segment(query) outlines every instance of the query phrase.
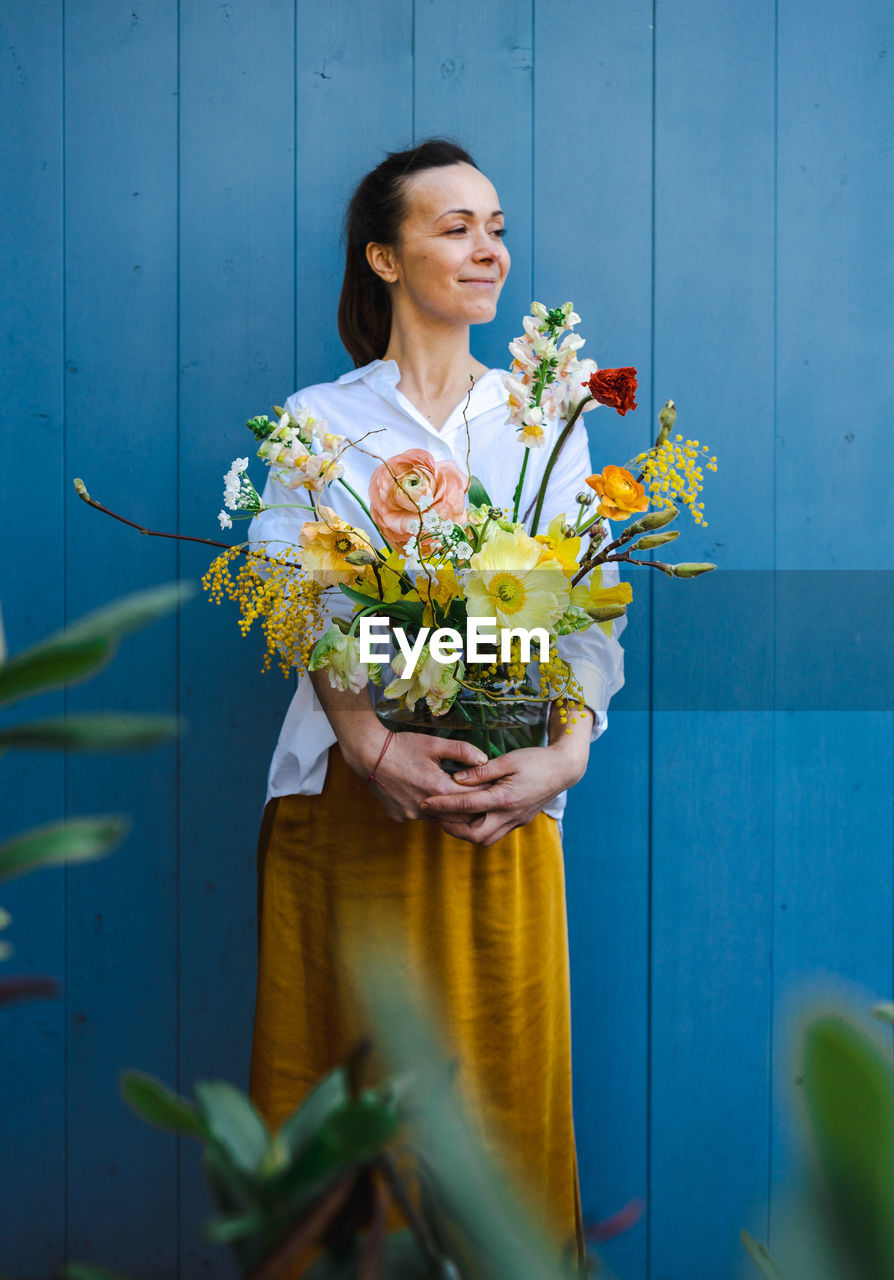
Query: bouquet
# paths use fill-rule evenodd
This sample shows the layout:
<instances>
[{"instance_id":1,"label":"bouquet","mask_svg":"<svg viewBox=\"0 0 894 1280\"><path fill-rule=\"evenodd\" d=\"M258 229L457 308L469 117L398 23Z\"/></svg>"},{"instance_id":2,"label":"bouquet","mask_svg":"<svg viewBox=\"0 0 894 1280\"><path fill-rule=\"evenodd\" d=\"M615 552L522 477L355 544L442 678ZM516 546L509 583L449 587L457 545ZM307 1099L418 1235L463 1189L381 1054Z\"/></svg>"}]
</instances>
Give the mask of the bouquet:
<instances>
[{"instance_id":1,"label":"bouquet","mask_svg":"<svg viewBox=\"0 0 894 1280\"><path fill-rule=\"evenodd\" d=\"M635 556L674 541L680 531L668 528L685 504L695 522L703 525L702 466L716 471L716 460L700 442L672 435L677 411L671 400L662 408L655 443L622 465L606 465L576 497L576 517L543 510L552 469L579 415L601 403L623 415L636 408L636 369L598 369L594 361L580 359L579 319L570 302L553 310L534 302L521 335L511 343L512 369L504 378L508 415L520 445L518 481L511 510L497 507L474 475L419 448L381 459L363 497L345 480L343 456L362 442L333 434L306 410L248 420L260 457L280 483L303 500L288 504L308 513L292 546L229 546L210 566L203 584L217 603L226 595L239 604L243 634L260 618L267 639L266 667L277 652L283 671L325 671L333 688L358 692L368 684L383 685L383 668L390 659L391 677L383 686L376 712L390 726L467 738L492 756L541 741L549 704L556 702L564 722L583 710L583 694L571 665L558 651L561 637L599 625L607 634L632 601L631 583L603 586L602 566L610 561L644 565L673 577L693 577L716 567L707 563L669 563ZM235 460L225 478L225 506L218 516L222 528L267 509L249 477L247 457ZM519 509L530 452L546 446L550 421L565 422L554 443L535 500L524 514ZM338 484L347 488L359 511L356 525L339 517L325 501L327 487ZM603 518L630 524L610 540ZM332 617L332 596L343 608Z\"/></svg>"}]
</instances>

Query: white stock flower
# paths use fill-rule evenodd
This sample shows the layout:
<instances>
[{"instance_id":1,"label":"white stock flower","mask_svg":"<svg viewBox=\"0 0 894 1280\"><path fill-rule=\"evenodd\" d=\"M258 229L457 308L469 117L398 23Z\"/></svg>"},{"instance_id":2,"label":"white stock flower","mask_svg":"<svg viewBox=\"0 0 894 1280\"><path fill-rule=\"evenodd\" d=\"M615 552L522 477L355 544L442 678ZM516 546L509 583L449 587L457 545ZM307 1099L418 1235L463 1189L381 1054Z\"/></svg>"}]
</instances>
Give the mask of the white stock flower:
<instances>
[{"instance_id":1,"label":"white stock flower","mask_svg":"<svg viewBox=\"0 0 894 1280\"><path fill-rule=\"evenodd\" d=\"M221 529L225 529L232 528L233 523L232 520L225 510L221 510L218 515Z\"/></svg>"}]
</instances>

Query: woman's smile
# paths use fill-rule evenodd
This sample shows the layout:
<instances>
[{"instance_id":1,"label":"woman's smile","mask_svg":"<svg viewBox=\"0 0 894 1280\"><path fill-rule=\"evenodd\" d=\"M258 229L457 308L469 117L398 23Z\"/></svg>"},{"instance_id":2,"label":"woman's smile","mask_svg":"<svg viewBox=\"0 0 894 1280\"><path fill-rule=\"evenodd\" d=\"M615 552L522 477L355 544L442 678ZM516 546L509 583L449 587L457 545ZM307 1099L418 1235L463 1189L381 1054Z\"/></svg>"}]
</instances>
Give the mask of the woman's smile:
<instances>
[{"instance_id":1,"label":"woman's smile","mask_svg":"<svg viewBox=\"0 0 894 1280\"><path fill-rule=\"evenodd\" d=\"M395 290L391 301L396 313L412 317L413 324L432 322L459 326L487 322L495 316L497 300L511 263L504 241L504 217L494 185L475 167L461 163L414 174L406 180L407 209L399 242L374 260L384 278Z\"/></svg>"}]
</instances>

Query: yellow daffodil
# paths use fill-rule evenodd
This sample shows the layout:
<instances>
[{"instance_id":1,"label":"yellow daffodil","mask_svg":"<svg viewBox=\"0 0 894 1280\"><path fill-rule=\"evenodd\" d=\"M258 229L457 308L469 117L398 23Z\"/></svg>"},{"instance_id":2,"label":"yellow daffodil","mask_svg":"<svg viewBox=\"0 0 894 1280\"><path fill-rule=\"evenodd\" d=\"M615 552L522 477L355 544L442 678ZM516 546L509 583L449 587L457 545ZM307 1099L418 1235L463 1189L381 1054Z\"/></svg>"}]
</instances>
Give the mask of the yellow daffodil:
<instances>
[{"instance_id":1,"label":"yellow daffodil","mask_svg":"<svg viewBox=\"0 0 894 1280\"><path fill-rule=\"evenodd\" d=\"M423 601L425 605L423 625L435 626L434 606L436 603L445 615L451 602L463 595L462 584L457 580L455 568L452 563L448 562L438 566L427 565L416 577L416 591L413 596Z\"/></svg>"},{"instance_id":2,"label":"yellow daffodil","mask_svg":"<svg viewBox=\"0 0 894 1280\"><path fill-rule=\"evenodd\" d=\"M405 560L398 549L393 549L378 566L379 579L381 583L381 598L384 602L391 603L406 597L401 594L401 579L405 574Z\"/></svg>"},{"instance_id":3,"label":"yellow daffodil","mask_svg":"<svg viewBox=\"0 0 894 1280\"><path fill-rule=\"evenodd\" d=\"M609 605L629 605L632 601L632 585L628 582L621 582L609 587L602 586L602 566L598 565L594 569L588 581L577 584L571 591L571 603L588 612ZM597 624L606 634L611 635L611 621L604 621Z\"/></svg>"},{"instance_id":4,"label":"yellow daffodil","mask_svg":"<svg viewBox=\"0 0 894 1280\"><path fill-rule=\"evenodd\" d=\"M545 558L551 557L558 559L565 573L569 578L573 577L578 568L578 557L582 539L577 536L565 536L566 521L564 515L559 514L550 522L547 533L535 535L536 540L545 546L541 555Z\"/></svg>"},{"instance_id":5,"label":"yellow daffodil","mask_svg":"<svg viewBox=\"0 0 894 1280\"><path fill-rule=\"evenodd\" d=\"M554 555L541 560L543 545L522 531L497 529L470 561L472 572L466 586L468 615L478 617L495 617L497 628L510 627L551 627L563 613L569 601L569 585L560 561Z\"/></svg>"}]
</instances>

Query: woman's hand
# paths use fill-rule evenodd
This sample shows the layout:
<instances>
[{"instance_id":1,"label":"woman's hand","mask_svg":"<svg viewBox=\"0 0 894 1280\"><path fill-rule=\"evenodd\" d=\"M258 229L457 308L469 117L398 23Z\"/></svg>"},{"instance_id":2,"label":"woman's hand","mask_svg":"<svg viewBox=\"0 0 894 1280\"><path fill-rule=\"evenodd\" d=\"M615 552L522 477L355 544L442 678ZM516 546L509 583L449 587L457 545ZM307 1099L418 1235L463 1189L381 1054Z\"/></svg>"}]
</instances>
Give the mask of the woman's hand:
<instances>
[{"instance_id":1,"label":"woman's hand","mask_svg":"<svg viewBox=\"0 0 894 1280\"><path fill-rule=\"evenodd\" d=\"M470 744L411 732L394 734L384 755L379 759L389 735L373 711L368 685L358 693L332 689L326 671L316 671L310 677L319 700L331 725L346 763L366 782L373 770L380 784L368 783L391 818L398 822L428 816L421 811L422 799L439 794L462 795L463 789L440 766L441 759L455 760L471 768L487 760L486 754Z\"/></svg>"},{"instance_id":2,"label":"woman's hand","mask_svg":"<svg viewBox=\"0 0 894 1280\"><path fill-rule=\"evenodd\" d=\"M549 746L519 749L471 769L455 774L453 779L464 785L460 794L439 793L428 797L421 805L422 815L435 817L449 834L489 847L513 829L531 821L554 796L579 781L587 768L592 714L588 709L567 734L553 709L550 722Z\"/></svg>"},{"instance_id":3,"label":"woman's hand","mask_svg":"<svg viewBox=\"0 0 894 1280\"><path fill-rule=\"evenodd\" d=\"M346 761L361 778L368 779L374 769L376 781L368 783L390 817L397 822L430 816L422 809L422 802L432 796L462 796L467 789L457 784L441 766L441 760L459 761L471 770L487 761L485 753L471 744L408 731L394 734L378 764L379 755L388 739L387 732L378 720L373 723L355 727L350 736L338 743Z\"/></svg>"}]
</instances>

